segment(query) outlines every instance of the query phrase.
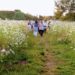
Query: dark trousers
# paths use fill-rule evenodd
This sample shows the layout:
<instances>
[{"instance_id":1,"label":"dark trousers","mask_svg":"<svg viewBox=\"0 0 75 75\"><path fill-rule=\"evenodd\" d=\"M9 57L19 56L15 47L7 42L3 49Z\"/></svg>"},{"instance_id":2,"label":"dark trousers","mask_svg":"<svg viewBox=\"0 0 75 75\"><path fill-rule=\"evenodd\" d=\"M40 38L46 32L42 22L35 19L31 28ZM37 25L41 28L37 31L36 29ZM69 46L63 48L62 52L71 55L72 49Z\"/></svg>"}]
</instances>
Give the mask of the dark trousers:
<instances>
[{"instance_id":1,"label":"dark trousers","mask_svg":"<svg viewBox=\"0 0 75 75\"><path fill-rule=\"evenodd\" d=\"M39 30L39 33L42 38L44 31L44 30Z\"/></svg>"},{"instance_id":2,"label":"dark trousers","mask_svg":"<svg viewBox=\"0 0 75 75\"><path fill-rule=\"evenodd\" d=\"M46 34L46 26L44 26L44 31Z\"/></svg>"}]
</instances>

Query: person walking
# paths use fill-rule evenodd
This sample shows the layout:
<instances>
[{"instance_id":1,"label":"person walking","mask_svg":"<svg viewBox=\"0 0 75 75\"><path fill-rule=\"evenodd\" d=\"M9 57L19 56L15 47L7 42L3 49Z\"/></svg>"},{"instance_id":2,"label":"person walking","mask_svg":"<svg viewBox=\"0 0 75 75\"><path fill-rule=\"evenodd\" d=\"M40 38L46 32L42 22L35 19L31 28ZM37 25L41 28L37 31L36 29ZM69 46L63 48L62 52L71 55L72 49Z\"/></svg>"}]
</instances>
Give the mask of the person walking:
<instances>
[{"instance_id":1,"label":"person walking","mask_svg":"<svg viewBox=\"0 0 75 75\"><path fill-rule=\"evenodd\" d=\"M31 32L32 28L32 24L30 20L28 22L28 28Z\"/></svg>"},{"instance_id":2,"label":"person walking","mask_svg":"<svg viewBox=\"0 0 75 75\"><path fill-rule=\"evenodd\" d=\"M36 20L33 26L33 35L36 37L38 33L38 21Z\"/></svg>"},{"instance_id":3,"label":"person walking","mask_svg":"<svg viewBox=\"0 0 75 75\"><path fill-rule=\"evenodd\" d=\"M42 21L41 19L38 23L38 31L41 37L43 36L44 30L44 26Z\"/></svg>"},{"instance_id":4,"label":"person walking","mask_svg":"<svg viewBox=\"0 0 75 75\"><path fill-rule=\"evenodd\" d=\"M43 20L44 32L46 33L48 27L47 20L45 20L44 22Z\"/></svg>"}]
</instances>

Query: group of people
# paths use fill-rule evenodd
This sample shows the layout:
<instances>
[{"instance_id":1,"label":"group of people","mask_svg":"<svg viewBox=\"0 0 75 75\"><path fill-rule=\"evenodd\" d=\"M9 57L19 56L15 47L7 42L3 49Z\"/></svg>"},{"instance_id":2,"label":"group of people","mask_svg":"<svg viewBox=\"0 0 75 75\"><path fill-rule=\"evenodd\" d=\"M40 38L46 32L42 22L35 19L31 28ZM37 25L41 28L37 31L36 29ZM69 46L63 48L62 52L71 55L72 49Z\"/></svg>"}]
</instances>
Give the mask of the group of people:
<instances>
[{"instance_id":1,"label":"group of people","mask_svg":"<svg viewBox=\"0 0 75 75\"><path fill-rule=\"evenodd\" d=\"M33 30L33 35L36 36L37 36L38 32L42 38L43 35L46 31L48 27L47 21L45 20L46 21L42 20L35 20L34 22L30 21L28 22L28 26L30 30Z\"/></svg>"}]
</instances>

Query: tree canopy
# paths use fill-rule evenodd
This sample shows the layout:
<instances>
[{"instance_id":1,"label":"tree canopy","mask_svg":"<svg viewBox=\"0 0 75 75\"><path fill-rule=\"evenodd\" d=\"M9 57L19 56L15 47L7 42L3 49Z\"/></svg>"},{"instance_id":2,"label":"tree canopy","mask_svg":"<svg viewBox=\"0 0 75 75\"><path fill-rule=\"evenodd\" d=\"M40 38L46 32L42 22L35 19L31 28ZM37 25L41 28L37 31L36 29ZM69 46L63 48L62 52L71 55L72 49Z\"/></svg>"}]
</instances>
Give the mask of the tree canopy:
<instances>
[{"instance_id":1,"label":"tree canopy","mask_svg":"<svg viewBox=\"0 0 75 75\"><path fill-rule=\"evenodd\" d=\"M68 20L75 21L75 0L57 0L55 1L56 7L55 18L58 19L64 20Z\"/></svg>"},{"instance_id":2,"label":"tree canopy","mask_svg":"<svg viewBox=\"0 0 75 75\"><path fill-rule=\"evenodd\" d=\"M23 13L23 12L19 10L16 10L12 11L0 11L0 18L3 19L7 19L5 18L12 20L12 19L15 20L30 20L37 19L37 17L27 13Z\"/></svg>"},{"instance_id":3,"label":"tree canopy","mask_svg":"<svg viewBox=\"0 0 75 75\"><path fill-rule=\"evenodd\" d=\"M73 12L75 12L75 0L58 0L55 2L57 9L58 7L61 11L65 12L67 10L72 13Z\"/></svg>"}]
</instances>

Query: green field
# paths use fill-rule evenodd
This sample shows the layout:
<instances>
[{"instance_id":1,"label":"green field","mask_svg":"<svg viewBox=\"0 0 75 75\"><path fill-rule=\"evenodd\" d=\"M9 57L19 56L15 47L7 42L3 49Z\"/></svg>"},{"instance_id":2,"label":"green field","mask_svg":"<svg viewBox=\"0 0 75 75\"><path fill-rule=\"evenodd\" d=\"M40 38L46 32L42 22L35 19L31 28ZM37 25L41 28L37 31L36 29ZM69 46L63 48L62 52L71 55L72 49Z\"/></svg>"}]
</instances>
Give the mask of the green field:
<instances>
[{"instance_id":1,"label":"green field","mask_svg":"<svg viewBox=\"0 0 75 75\"><path fill-rule=\"evenodd\" d=\"M11 26L6 27L0 26L0 57L0 75L75 75L75 36L74 25L75 23L68 23L64 22L60 23L59 21L59 25L55 25L50 28L44 35L43 37L40 37L39 33L37 37L35 37L33 36L33 32L31 31L27 31L27 29L23 27L25 26L23 25L15 26L11 27ZM70 24L74 24L72 26L68 25ZM5 32L5 30L6 28L7 32ZM64 26L61 25L63 24Z\"/></svg>"}]
</instances>

